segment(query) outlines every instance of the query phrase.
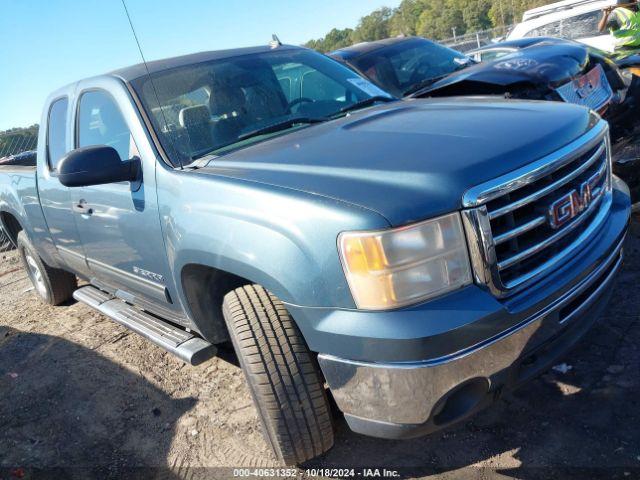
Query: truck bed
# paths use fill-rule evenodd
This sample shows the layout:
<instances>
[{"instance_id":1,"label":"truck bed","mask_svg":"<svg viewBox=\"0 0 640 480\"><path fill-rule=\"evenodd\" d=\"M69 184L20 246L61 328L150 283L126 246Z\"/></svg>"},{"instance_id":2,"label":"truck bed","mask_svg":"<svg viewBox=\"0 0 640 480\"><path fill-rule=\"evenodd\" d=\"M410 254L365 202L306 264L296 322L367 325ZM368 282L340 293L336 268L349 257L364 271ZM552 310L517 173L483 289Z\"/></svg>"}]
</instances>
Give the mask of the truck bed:
<instances>
[{"instance_id":1,"label":"truck bed","mask_svg":"<svg viewBox=\"0 0 640 480\"><path fill-rule=\"evenodd\" d=\"M14 173L19 174L31 172L35 172L37 166L31 166L9 165L0 165L0 174L10 174Z\"/></svg>"}]
</instances>

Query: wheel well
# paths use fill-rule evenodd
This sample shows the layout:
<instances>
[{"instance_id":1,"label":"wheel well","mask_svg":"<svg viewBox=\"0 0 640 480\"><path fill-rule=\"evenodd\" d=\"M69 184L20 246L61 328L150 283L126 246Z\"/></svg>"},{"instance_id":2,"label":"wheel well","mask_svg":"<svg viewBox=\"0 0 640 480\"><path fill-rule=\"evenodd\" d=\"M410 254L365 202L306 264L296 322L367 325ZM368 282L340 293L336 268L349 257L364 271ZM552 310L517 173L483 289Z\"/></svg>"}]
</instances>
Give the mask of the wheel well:
<instances>
[{"instance_id":1,"label":"wheel well","mask_svg":"<svg viewBox=\"0 0 640 480\"><path fill-rule=\"evenodd\" d=\"M5 231L15 246L17 244L17 237L19 233L23 228L17 219L11 214L7 212L0 212L0 222L4 228Z\"/></svg>"},{"instance_id":2,"label":"wheel well","mask_svg":"<svg viewBox=\"0 0 640 480\"><path fill-rule=\"evenodd\" d=\"M185 296L197 327L205 338L212 343L221 343L229 340L229 336L222 312L222 304L224 296L229 292L241 286L253 283L249 280L209 266L194 264L189 264L184 267L181 274L182 286Z\"/></svg>"}]
</instances>

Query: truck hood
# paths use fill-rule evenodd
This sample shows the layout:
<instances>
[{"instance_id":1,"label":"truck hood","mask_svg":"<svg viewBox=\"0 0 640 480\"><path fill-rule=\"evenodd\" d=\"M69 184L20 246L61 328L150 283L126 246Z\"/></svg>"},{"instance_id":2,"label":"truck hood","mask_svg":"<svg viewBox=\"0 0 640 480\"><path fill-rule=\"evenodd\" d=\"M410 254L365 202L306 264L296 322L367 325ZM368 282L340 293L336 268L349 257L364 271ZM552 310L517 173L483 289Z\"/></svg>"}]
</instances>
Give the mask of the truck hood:
<instances>
[{"instance_id":1,"label":"truck hood","mask_svg":"<svg viewBox=\"0 0 640 480\"><path fill-rule=\"evenodd\" d=\"M450 75L420 92L420 96L448 91L454 88L457 94L472 94L479 91L491 91L490 86L505 88L516 85L530 85L536 87L555 88L571 80L582 73L586 73L589 66L589 52L586 47L573 42L558 42L550 39L532 44L527 44L519 50L492 61L477 64ZM508 46L519 48L516 44Z\"/></svg>"},{"instance_id":2,"label":"truck hood","mask_svg":"<svg viewBox=\"0 0 640 480\"><path fill-rule=\"evenodd\" d=\"M400 101L368 109L341 119L315 125L215 158L197 172L204 174L222 176L298 190L335 199L378 212L393 225L400 225L460 209L463 193L471 187L523 166L564 146L589 130L597 119L586 109L562 103L506 101L491 99L448 98L439 99Z\"/></svg>"}]
</instances>

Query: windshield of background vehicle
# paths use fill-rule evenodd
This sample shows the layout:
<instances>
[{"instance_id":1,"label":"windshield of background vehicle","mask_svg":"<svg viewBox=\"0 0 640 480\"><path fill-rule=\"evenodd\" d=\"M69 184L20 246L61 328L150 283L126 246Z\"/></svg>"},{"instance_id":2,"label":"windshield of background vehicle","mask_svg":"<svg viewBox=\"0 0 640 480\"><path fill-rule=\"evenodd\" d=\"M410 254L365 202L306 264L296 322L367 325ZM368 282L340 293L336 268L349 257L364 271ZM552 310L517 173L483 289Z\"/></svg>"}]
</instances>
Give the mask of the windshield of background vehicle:
<instances>
[{"instance_id":1,"label":"windshield of background vehicle","mask_svg":"<svg viewBox=\"0 0 640 480\"><path fill-rule=\"evenodd\" d=\"M396 96L402 96L415 85L445 76L467 65L469 61L468 57L459 52L425 39L415 38L376 50L350 61L357 69L382 88Z\"/></svg>"},{"instance_id":2,"label":"windshield of background vehicle","mask_svg":"<svg viewBox=\"0 0 640 480\"><path fill-rule=\"evenodd\" d=\"M379 95L389 96L370 82L360 77L339 63L313 51L301 49L278 48L273 50L255 54L241 54L228 58L179 67L142 77L131 82L155 128L162 145L174 165L187 165L197 159L210 154L219 154L260 141L293 128L301 128L316 121L328 120L349 106ZM281 123L285 126L256 136L259 131Z\"/></svg>"},{"instance_id":3,"label":"windshield of background vehicle","mask_svg":"<svg viewBox=\"0 0 640 480\"><path fill-rule=\"evenodd\" d=\"M598 24L602 17L602 11L600 9L593 11L553 21L530 30L523 37L554 37L570 39L577 39L611 34L608 29L600 32L598 28Z\"/></svg>"}]
</instances>

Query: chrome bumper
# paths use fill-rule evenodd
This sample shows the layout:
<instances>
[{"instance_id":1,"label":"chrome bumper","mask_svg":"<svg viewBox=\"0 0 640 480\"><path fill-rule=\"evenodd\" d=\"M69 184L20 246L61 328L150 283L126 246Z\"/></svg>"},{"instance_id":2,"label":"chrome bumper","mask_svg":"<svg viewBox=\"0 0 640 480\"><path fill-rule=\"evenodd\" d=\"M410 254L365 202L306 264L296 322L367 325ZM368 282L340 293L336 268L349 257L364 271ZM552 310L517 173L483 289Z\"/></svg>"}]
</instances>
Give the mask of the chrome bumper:
<instances>
[{"instance_id":1,"label":"chrome bumper","mask_svg":"<svg viewBox=\"0 0 640 480\"><path fill-rule=\"evenodd\" d=\"M370 435L395 438L410 437L436 430L456 421L475 411L504 387L526 380L522 371L527 371L526 377L530 379L531 368L522 368L522 362L536 349L549 340L548 332L552 331L564 340L548 360L554 360L571 346L593 322L604 306L616 273L622 262L622 240L603 263L580 283L544 309L508 330L481 343L444 357L409 363L370 363L347 360L324 354L318 356L319 363L338 406L342 411L353 430ZM471 385L468 399L458 398L460 415L447 415L438 420L448 399L466 386ZM535 372L548 368L547 363ZM401 427L409 427L408 434ZM565 333L578 330L577 334Z\"/></svg>"}]
</instances>

